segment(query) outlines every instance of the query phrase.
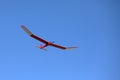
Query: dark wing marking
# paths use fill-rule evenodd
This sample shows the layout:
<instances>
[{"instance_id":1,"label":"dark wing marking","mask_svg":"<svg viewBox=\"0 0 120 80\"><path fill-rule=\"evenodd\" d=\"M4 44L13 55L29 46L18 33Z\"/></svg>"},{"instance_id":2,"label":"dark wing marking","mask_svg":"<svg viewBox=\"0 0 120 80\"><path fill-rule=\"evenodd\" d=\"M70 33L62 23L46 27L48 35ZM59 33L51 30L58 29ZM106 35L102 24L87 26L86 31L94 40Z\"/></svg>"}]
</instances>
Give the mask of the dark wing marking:
<instances>
[{"instance_id":1,"label":"dark wing marking","mask_svg":"<svg viewBox=\"0 0 120 80\"><path fill-rule=\"evenodd\" d=\"M34 38L37 40L42 42L46 44L49 43L47 41L33 34L30 36Z\"/></svg>"},{"instance_id":2,"label":"dark wing marking","mask_svg":"<svg viewBox=\"0 0 120 80\"><path fill-rule=\"evenodd\" d=\"M62 49L66 49L68 48L55 44L52 43L52 44L49 45L51 46Z\"/></svg>"},{"instance_id":3,"label":"dark wing marking","mask_svg":"<svg viewBox=\"0 0 120 80\"><path fill-rule=\"evenodd\" d=\"M65 50L68 50L78 48L76 47L65 47L55 44L51 43L53 44L49 44L52 46L58 48Z\"/></svg>"},{"instance_id":4,"label":"dark wing marking","mask_svg":"<svg viewBox=\"0 0 120 80\"><path fill-rule=\"evenodd\" d=\"M30 36L36 39L37 40L42 42L46 44L49 43L47 41L33 34L32 33L32 32L27 29L23 24L21 27L29 36Z\"/></svg>"}]
</instances>

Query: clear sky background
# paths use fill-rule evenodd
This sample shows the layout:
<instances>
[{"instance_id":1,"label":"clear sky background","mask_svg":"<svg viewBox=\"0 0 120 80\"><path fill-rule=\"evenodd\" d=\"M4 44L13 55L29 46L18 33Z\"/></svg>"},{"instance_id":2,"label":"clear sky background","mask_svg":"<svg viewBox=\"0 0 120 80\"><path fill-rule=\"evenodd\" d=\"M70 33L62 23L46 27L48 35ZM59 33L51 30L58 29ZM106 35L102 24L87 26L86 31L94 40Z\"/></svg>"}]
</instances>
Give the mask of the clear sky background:
<instances>
[{"instance_id":1,"label":"clear sky background","mask_svg":"<svg viewBox=\"0 0 120 80\"><path fill-rule=\"evenodd\" d=\"M0 58L0 80L120 80L120 22L120 0L0 0ZM20 27L23 24L35 34L49 41L55 41L55 43L65 46L78 46L79 48L74 50L70 50L64 51L56 48L50 47L46 48L49 50L45 51L38 48L34 47L36 45L40 45L40 42L33 39L26 34Z\"/></svg>"}]
</instances>

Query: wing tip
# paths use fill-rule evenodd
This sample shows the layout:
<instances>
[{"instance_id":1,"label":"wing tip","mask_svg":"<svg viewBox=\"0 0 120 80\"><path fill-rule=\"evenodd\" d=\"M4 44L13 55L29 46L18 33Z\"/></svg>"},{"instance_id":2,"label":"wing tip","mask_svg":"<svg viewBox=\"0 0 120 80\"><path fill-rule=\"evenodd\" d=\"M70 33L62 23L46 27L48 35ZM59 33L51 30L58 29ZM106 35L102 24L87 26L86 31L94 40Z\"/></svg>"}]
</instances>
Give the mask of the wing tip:
<instances>
[{"instance_id":1,"label":"wing tip","mask_svg":"<svg viewBox=\"0 0 120 80\"><path fill-rule=\"evenodd\" d=\"M72 50L77 48L79 47L68 47L64 50Z\"/></svg>"},{"instance_id":2,"label":"wing tip","mask_svg":"<svg viewBox=\"0 0 120 80\"><path fill-rule=\"evenodd\" d=\"M29 31L26 27L27 26L21 25L21 27L27 34L31 36L32 34L33 33Z\"/></svg>"}]
</instances>

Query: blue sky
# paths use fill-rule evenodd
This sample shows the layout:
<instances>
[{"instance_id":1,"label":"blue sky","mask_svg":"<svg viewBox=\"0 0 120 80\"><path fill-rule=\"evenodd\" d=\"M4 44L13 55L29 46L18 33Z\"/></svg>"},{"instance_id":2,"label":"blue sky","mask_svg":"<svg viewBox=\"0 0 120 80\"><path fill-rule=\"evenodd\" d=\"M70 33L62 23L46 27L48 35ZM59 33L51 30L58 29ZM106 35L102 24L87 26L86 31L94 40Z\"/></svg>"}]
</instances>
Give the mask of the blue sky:
<instances>
[{"instance_id":1,"label":"blue sky","mask_svg":"<svg viewBox=\"0 0 120 80\"><path fill-rule=\"evenodd\" d=\"M1 37L0 42L1 46L0 47L0 80L119 80L120 68L119 70L120 64L120 34L120 5L119 7L120 1L118 0L18 0L20 1L14 0L0 0L0 7L0 35ZM56 48L50 47L46 48L49 50L45 51L41 50L33 46L41 44L41 43L31 38L21 29L20 25L24 25L28 28L35 34L49 41L55 41L55 43L65 46L78 46L79 48L75 50L70 50L66 51L60 50Z\"/></svg>"}]
</instances>

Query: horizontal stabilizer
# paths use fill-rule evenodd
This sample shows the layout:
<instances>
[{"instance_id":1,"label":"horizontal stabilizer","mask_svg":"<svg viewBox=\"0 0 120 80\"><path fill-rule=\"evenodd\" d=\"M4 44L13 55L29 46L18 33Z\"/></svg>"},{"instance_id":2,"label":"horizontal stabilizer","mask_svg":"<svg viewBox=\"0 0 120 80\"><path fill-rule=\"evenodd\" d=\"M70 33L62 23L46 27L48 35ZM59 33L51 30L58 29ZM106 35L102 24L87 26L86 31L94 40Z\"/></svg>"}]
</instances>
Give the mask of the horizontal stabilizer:
<instances>
[{"instance_id":1,"label":"horizontal stabilizer","mask_svg":"<svg viewBox=\"0 0 120 80\"><path fill-rule=\"evenodd\" d=\"M24 25L21 25L21 27L27 34L31 36L32 35L32 31L31 33Z\"/></svg>"},{"instance_id":2,"label":"horizontal stabilizer","mask_svg":"<svg viewBox=\"0 0 120 80\"><path fill-rule=\"evenodd\" d=\"M48 49L44 48L40 48L40 46L34 46L36 47L46 51Z\"/></svg>"}]
</instances>

